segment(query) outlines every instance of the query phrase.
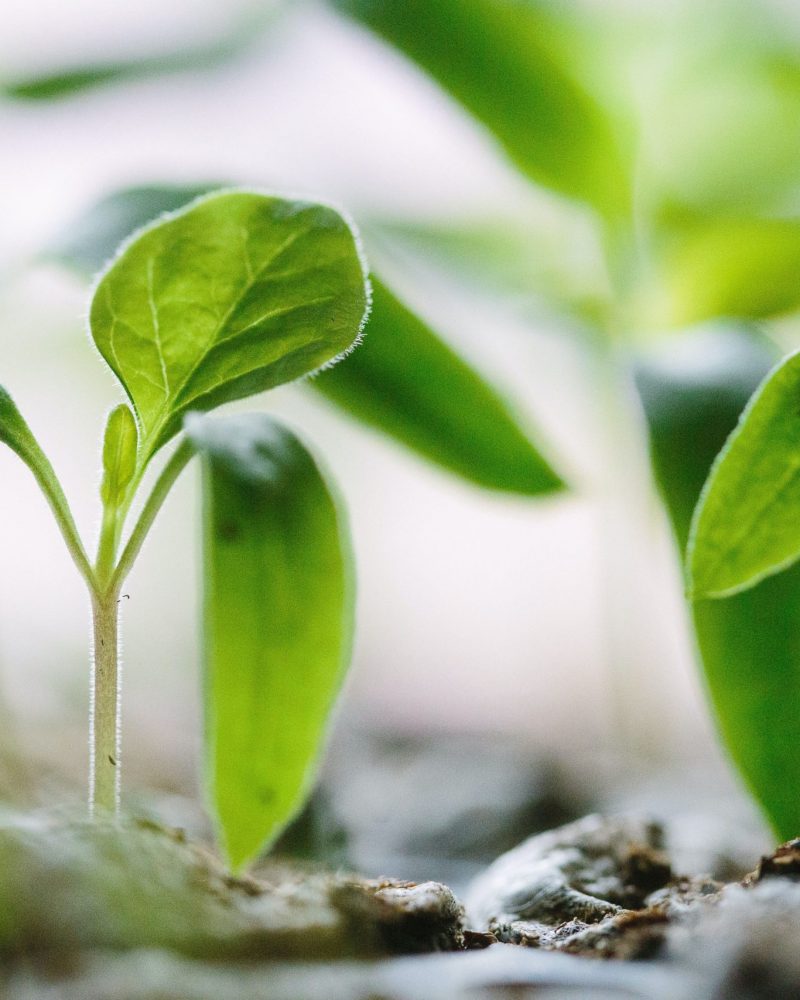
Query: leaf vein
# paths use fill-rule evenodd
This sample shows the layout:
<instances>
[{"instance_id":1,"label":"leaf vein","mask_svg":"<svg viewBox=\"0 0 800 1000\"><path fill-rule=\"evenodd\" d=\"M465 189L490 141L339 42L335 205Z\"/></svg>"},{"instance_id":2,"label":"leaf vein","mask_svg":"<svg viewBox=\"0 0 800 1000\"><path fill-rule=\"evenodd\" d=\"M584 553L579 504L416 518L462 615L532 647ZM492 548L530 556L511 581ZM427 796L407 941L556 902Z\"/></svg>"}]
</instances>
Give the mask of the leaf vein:
<instances>
[{"instance_id":1,"label":"leaf vein","mask_svg":"<svg viewBox=\"0 0 800 1000\"><path fill-rule=\"evenodd\" d=\"M230 305L216 327L207 339L197 358L171 394L168 393L156 417L150 430L151 435L160 430L164 416L170 406L178 397L203 362L214 345L225 324L241 304L260 276L287 250L299 240L309 234L314 228L313 221L309 226L296 232L292 232L259 267L253 274L252 279L245 280L241 290Z\"/></svg>"},{"instance_id":2,"label":"leaf vein","mask_svg":"<svg viewBox=\"0 0 800 1000\"><path fill-rule=\"evenodd\" d=\"M169 398L169 379L161 339L158 306L154 298L153 279L155 256L148 258L146 267L148 303L152 320L155 343L159 359L165 396Z\"/></svg>"}]
</instances>

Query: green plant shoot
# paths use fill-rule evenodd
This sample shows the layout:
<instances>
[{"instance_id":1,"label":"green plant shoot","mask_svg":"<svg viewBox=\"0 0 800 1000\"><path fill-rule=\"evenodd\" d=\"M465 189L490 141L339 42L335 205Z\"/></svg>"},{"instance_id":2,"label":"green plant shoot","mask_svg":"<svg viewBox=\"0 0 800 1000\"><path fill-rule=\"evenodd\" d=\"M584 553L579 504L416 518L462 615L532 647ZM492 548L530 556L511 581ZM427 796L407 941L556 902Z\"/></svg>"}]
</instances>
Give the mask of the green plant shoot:
<instances>
[{"instance_id":1,"label":"green plant shoot","mask_svg":"<svg viewBox=\"0 0 800 1000\"><path fill-rule=\"evenodd\" d=\"M247 414L216 421L200 413L306 375L338 359L358 341L368 308L368 285L355 234L343 218L329 207L242 191L227 191L206 196L144 229L125 245L97 282L90 309L91 336L129 398L109 413L102 446L101 523L96 558L89 559L54 471L8 393L0 388L0 438L29 466L50 505L69 550L89 589L93 619L92 693L90 717L90 807L94 813L115 815L120 803L119 607L121 588L170 489L190 459L199 452L204 470L206 785L224 853L237 870L254 857L290 820L311 780L331 708L348 661L352 629L352 573L346 529L339 506L315 462L298 439L264 414ZM173 449L147 492L143 489L154 458L170 443ZM128 524L135 505L139 516Z\"/></svg>"}]
</instances>

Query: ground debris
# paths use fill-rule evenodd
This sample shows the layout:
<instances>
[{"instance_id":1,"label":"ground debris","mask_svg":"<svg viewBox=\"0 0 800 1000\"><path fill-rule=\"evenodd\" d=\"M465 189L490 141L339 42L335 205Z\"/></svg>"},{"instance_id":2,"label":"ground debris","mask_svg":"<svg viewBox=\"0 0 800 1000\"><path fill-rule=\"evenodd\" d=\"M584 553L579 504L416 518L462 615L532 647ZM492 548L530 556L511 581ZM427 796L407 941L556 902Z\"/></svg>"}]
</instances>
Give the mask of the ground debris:
<instances>
[{"instance_id":1,"label":"ground debris","mask_svg":"<svg viewBox=\"0 0 800 1000\"><path fill-rule=\"evenodd\" d=\"M419 884L392 879L376 880L350 879L332 887L330 897L333 904L352 924L354 936L365 933L376 935L387 952L404 954L421 952L462 950L465 946L463 931L464 908L450 890L442 884L431 881Z\"/></svg>"},{"instance_id":2,"label":"ground debris","mask_svg":"<svg viewBox=\"0 0 800 1000\"><path fill-rule=\"evenodd\" d=\"M663 948L671 921L684 915L701 902L706 903L718 893L722 885L708 878L675 877L663 848L662 829L650 820L638 818L609 818L594 815L530 839L497 860L473 884L468 894L468 915L475 927L491 932L500 941L549 950L607 958L638 959L652 956Z\"/></svg>"},{"instance_id":3,"label":"ground debris","mask_svg":"<svg viewBox=\"0 0 800 1000\"><path fill-rule=\"evenodd\" d=\"M578 821L529 839L502 856L474 881L468 895L468 908L471 918L481 927L493 921L527 920L553 926L575 918L589 924L621 910L641 907L647 895L668 882L671 876L670 865L662 849L662 834L659 825L646 820L612 819L591 815Z\"/></svg>"},{"instance_id":4,"label":"ground debris","mask_svg":"<svg viewBox=\"0 0 800 1000\"><path fill-rule=\"evenodd\" d=\"M70 954L93 948L162 948L205 959L255 959L369 956L463 948L462 907L448 888L435 883L382 882L285 863L266 866L253 877L233 878L209 851L187 842L180 832L130 820L118 823L26 815L0 818L0 957Z\"/></svg>"},{"instance_id":5,"label":"ground debris","mask_svg":"<svg viewBox=\"0 0 800 1000\"><path fill-rule=\"evenodd\" d=\"M748 885L760 882L766 878L773 877L788 878L800 882L800 838L795 838L781 845L772 854L762 856L756 869L745 878L743 884Z\"/></svg>"}]
</instances>

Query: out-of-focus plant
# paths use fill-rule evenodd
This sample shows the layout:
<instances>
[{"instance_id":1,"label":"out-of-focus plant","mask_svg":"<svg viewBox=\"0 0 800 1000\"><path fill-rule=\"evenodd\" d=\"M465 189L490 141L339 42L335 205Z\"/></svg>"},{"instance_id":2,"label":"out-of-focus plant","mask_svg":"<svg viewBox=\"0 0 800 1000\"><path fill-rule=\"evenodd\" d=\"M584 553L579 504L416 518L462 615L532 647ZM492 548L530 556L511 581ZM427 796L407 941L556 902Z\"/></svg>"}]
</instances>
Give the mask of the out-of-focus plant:
<instances>
[{"instance_id":1,"label":"out-of-focus plant","mask_svg":"<svg viewBox=\"0 0 800 1000\"><path fill-rule=\"evenodd\" d=\"M205 197L135 235L98 280L91 302L90 329L94 343L129 397L108 416L102 451L102 516L97 557L90 562L55 472L7 391L0 389L0 439L28 465L45 495L90 596L93 620L90 799L92 811L112 816L120 807L120 706L118 625L121 588L170 489L190 459L199 453L203 469L206 783L223 850L237 870L278 834L302 803L324 735L327 719L349 660L353 613L351 560L344 516L316 463L295 435L263 413L209 419L203 412L303 376L343 356L356 342L367 314L368 288L355 234L341 216L326 206L231 190ZM153 460L171 443L172 449L126 533L126 524Z\"/></svg>"},{"instance_id":2,"label":"out-of-focus plant","mask_svg":"<svg viewBox=\"0 0 800 1000\"><path fill-rule=\"evenodd\" d=\"M614 399L624 422L640 423L641 415L623 389L635 375L649 431L654 473L681 545L707 469L752 391L774 359L769 323L800 308L800 169L800 26L790 14L754 0L630 5L563 3L553 0L330 0L329 6L400 52L429 77L493 140L499 153L548 203L549 226L511 233L503 225L450 230L408 223L369 226L371 233L420 247L475 280L490 272L494 286L508 273L517 288L522 282L515 247L530 262L528 287L548 308L585 330L601 393ZM713 498L728 483L720 508L735 511L744 496L741 476L734 491L730 472L748 439L758 451L754 429L772 392L766 389L716 472L699 517L693 556L693 617L708 684L728 747L775 827L788 836L800 829L800 797L778 791L800 784L792 747L800 737L799 654L793 644L800 604L800 576L796 567L763 579L746 592L710 600L706 591L727 591L787 563L794 553L790 530L769 535L755 563L731 552L716 564L731 580L698 585L698 573L710 573L702 547ZM434 333L380 284L368 347L359 365L337 368L317 383L335 402L471 479L509 487L496 476L474 472L487 448L472 453L447 397L458 359L433 350L426 364L393 349L410 331L430 344ZM557 486L551 472L531 472L529 493ZM792 467L786 454L772 449L771 482Z\"/></svg>"},{"instance_id":3,"label":"out-of-focus plant","mask_svg":"<svg viewBox=\"0 0 800 1000\"><path fill-rule=\"evenodd\" d=\"M510 161L534 183L590 210L605 266L606 293L590 302L564 298L568 282L536 288L540 295L605 334L615 360L632 359L649 421L654 465L679 541L708 465L773 354L754 324L800 307L800 221L796 201L800 178L796 155L800 135L800 25L759 3L651 5L625 14L541 0L448 0L435 4L381 0L335 0L333 5L408 55L491 133ZM792 569L760 584L761 578L795 563L800 545L788 511L794 501L796 395L790 385L795 366L790 360L763 389L717 467L700 508L692 549L694 622L708 684L727 746L780 836L795 836L800 828L800 780L793 748L800 736L800 656L794 644L800 607L800 577ZM670 365L658 367L643 343L667 331L677 332ZM686 334L686 328L712 320L727 321L727 332ZM725 594L748 583L759 585L745 594L709 602L709 591Z\"/></svg>"}]
</instances>

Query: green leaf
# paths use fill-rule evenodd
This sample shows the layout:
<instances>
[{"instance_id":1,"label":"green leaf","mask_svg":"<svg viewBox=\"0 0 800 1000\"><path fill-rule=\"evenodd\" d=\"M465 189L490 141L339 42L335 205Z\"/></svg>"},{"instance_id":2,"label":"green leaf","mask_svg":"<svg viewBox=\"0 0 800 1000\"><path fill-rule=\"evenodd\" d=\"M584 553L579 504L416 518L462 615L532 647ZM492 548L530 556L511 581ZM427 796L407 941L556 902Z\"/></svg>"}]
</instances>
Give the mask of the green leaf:
<instances>
[{"instance_id":1,"label":"green leaf","mask_svg":"<svg viewBox=\"0 0 800 1000\"><path fill-rule=\"evenodd\" d=\"M344 364L323 372L310 384L361 421L390 435L441 466L485 487L530 495L548 493L564 488L561 480L536 449L502 398L448 347L381 282L373 278L373 308L363 344Z\"/></svg>"},{"instance_id":2,"label":"green leaf","mask_svg":"<svg viewBox=\"0 0 800 1000\"><path fill-rule=\"evenodd\" d=\"M138 434L134 416L129 408L124 404L120 404L111 411L107 422L103 447L103 476L100 493L105 507L118 503L135 475L138 443Z\"/></svg>"},{"instance_id":3,"label":"green leaf","mask_svg":"<svg viewBox=\"0 0 800 1000\"><path fill-rule=\"evenodd\" d=\"M791 839L800 831L800 778L796 750L800 736L800 565L765 579L748 590L727 598L698 600L692 606L694 626L709 693L726 747L781 840ZM773 362L774 350L735 331L691 338L695 351L682 350L680 338L668 348L674 357L648 361L640 370L639 384L650 428L654 466L681 548L686 544L691 513L715 454L719 451L751 393Z\"/></svg>"},{"instance_id":4,"label":"green leaf","mask_svg":"<svg viewBox=\"0 0 800 1000\"><path fill-rule=\"evenodd\" d=\"M378 219L360 220L363 237L372 257L376 251L395 257L415 257L429 272L433 265L471 288L479 287L496 297L519 304L533 300L555 309L585 318L597 326L598 317L608 313L611 296L603 250L594 221L581 207L547 199L547 205L537 203L530 212L519 207L515 218L466 218L447 221Z\"/></svg>"},{"instance_id":5,"label":"green leaf","mask_svg":"<svg viewBox=\"0 0 800 1000\"><path fill-rule=\"evenodd\" d=\"M220 188L221 184L189 185L168 185L164 184L124 188L113 192L93 204L74 220L45 250L45 256L73 268L82 274L93 275L110 260L122 242L132 234L165 213L176 211L203 195Z\"/></svg>"},{"instance_id":6,"label":"green leaf","mask_svg":"<svg viewBox=\"0 0 800 1000\"><path fill-rule=\"evenodd\" d=\"M692 516L709 469L756 387L774 364L777 357L775 347L750 328L740 325L717 325L704 327L656 342L633 359L636 381L649 426L651 454L656 478L664 498L682 553L687 544Z\"/></svg>"},{"instance_id":7,"label":"green leaf","mask_svg":"<svg viewBox=\"0 0 800 1000\"><path fill-rule=\"evenodd\" d=\"M692 605L694 627L705 671L705 676L725 745L781 842L796 837L800 831L800 767L796 756L800 739L800 566L796 566L764 580L751 589L727 598L699 600Z\"/></svg>"},{"instance_id":8,"label":"green leaf","mask_svg":"<svg viewBox=\"0 0 800 1000\"><path fill-rule=\"evenodd\" d=\"M187 418L187 435L203 456L206 666L205 689L207 782L223 848L232 867L237 871L273 841L301 806L309 790L324 739L328 719L349 661L353 621L353 577L345 520L313 459L295 436L262 413L213 420L192 415Z\"/></svg>"},{"instance_id":9,"label":"green leaf","mask_svg":"<svg viewBox=\"0 0 800 1000\"><path fill-rule=\"evenodd\" d=\"M733 3L728 0L709 0L705 3L672 4L666 17L659 5L650 5L659 23L640 35L642 42L634 61L640 101L638 204L680 204L723 214L783 213L793 202L797 184L797 151L800 140L800 62L793 8L755 2Z\"/></svg>"},{"instance_id":10,"label":"green leaf","mask_svg":"<svg viewBox=\"0 0 800 1000\"><path fill-rule=\"evenodd\" d=\"M617 212L625 196L626 182L614 129L597 103L568 72L563 60L563 28L551 4L533 0L418 0L333 0L334 6L358 20L409 56L494 134L512 161L535 181L559 192Z\"/></svg>"},{"instance_id":11,"label":"green leaf","mask_svg":"<svg viewBox=\"0 0 800 1000\"><path fill-rule=\"evenodd\" d=\"M324 371L309 384L363 422L381 429L424 456L478 484L492 488L532 494L557 489L561 482L539 455L503 399L419 319L406 309L382 283L375 281L375 299L378 305L373 311L364 344L347 360L347 365ZM47 253L83 273L92 272L124 238L162 212L180 208L204 190L167 186L121 189L91 207ZM512 263L508 231L477 231L445 233L445 245L484 262L491 248L517 269L521 288L524 265ZM535 255L527 244L526 262L532 265ZM520 232L513 244L515 253L523 246Z\"/></svg>"},{"instance_id":12,"label":"green leaf","mask_svg":"<svg viewBox=\"0 0 800 1000\"><path fill-rule=\"evenodd\" d=\"M747 588L766 576L789 566L800 557L800 352L783 361L762 383L715 463L696 510L689 546L689 564L692 594L696 597L723 596Z\"/></svg>"},{"instance_id":13,"label":"green leaf","mask_svg":"<svg viewBox=\"0 0 800 1000\"><path fill-rule=\"evenodd\" d=\"M55 516L58 525L72 557L83 576L91 585L92 573L68 503L52 466L8 392L0 385L0 440L19 456L32 472Z\"/></svg>"},{"instance_id":14,"label":"green leaf","mask_svg":"<svg viewBox=\"0 0 800 1000\"><path fill-rule=\"evenodd\" d=\"M661 326L683 326L721 316L749 319L759 319L796 310L800 304L800 219L703 217L694 215L667 229L660 264L662 288L657 292L648 322Z\"/></svg>"},{"instance_id":15,"label":"green leaf","mask_svg":"<svg viewBox=\"0 0 800 1000\"><path fill-rule=\"evenodd\" d=\"M367 309L367 285L355 235L347 223L332 208L245 192L222 192L200 200L148 228L127 245L98 282L91 306L90 321L94 342L129 394L139 423L143 464L178 431L188 410L206 410L304 376L350 350L358 337Z\"/></svg>"}]
</instances>

